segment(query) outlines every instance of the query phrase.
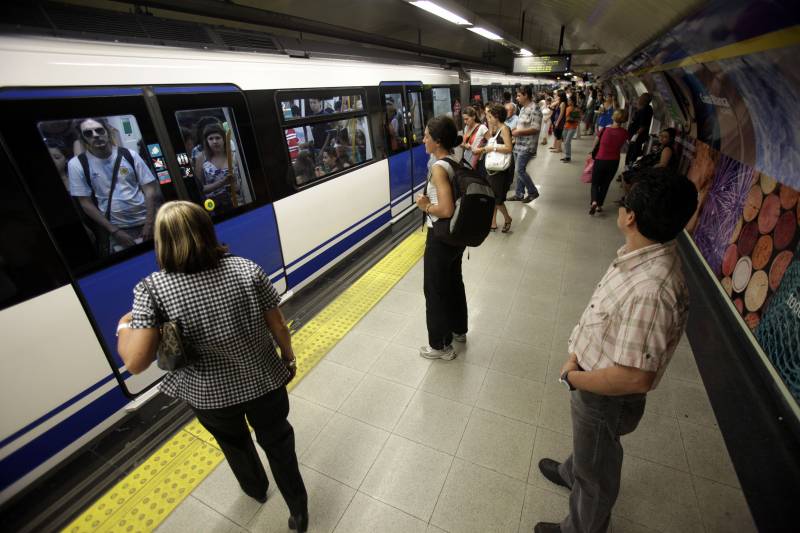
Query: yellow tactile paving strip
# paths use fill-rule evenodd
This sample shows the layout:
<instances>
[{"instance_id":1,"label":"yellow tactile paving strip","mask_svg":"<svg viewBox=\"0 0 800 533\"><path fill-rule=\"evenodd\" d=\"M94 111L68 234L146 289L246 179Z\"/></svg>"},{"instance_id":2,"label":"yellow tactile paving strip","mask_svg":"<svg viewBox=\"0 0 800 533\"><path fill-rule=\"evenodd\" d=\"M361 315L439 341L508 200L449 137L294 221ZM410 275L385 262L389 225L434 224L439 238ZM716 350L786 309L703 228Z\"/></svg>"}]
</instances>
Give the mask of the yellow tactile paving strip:
<instances>
[{"instance_id":1,"label":"yellow tactile paving strip","mask_svg":"<svg viewBox=\"0 0 800 533\"><path fill-rule=\"evenodd\" d=\"M137 532L152 531L225 459L215 440L195 419L183 428L148 459L117 484L67 526L63 531L71 533L100 532ZM425 232L415 231L309 322L293 335L293 344L298 363L297 376L289 386L290 390L328 353L411 268L421 257L424 250Z\"/></svg>"}]
</instances>

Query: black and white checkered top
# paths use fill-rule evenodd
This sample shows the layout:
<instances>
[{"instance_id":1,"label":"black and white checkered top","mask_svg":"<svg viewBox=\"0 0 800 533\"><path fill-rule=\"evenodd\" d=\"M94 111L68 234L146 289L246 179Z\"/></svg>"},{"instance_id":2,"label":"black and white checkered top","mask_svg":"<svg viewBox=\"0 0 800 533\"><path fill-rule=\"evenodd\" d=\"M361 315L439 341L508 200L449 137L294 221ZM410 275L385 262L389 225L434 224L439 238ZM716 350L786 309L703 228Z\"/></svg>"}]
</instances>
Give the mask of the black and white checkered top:
<instances>
[{"instance_id":1,"label":"black and white checkered top","mask_svg":"<svg viewBox=\"0 0 800 533\"><path fill-rule=\"evenodd\" d=\"M170 396L182 399L197 409L211 409L232 406L258 397L283 386L288 382L290 374L279 357L264 318L264 312L279 306L280 298L265 272L256 264L246 259L229 255L222 258L218 267L194 274L157 272L149 276L161 309L169 319L179 322L183 339L195 348L200 358L196 364L170 372L163 380L159 390ZM132 328L148 328L157 327L153 302L148 292L140 281L134 289Z\"/></svg>"}]
</instances>

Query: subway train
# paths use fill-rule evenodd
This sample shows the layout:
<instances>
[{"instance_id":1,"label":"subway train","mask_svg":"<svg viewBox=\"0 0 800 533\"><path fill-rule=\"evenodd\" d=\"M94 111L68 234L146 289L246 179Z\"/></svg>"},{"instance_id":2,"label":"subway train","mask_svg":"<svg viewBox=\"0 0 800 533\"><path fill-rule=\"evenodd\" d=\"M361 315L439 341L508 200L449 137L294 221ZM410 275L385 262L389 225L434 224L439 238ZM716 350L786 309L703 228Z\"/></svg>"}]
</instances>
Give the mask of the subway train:
<instances>
[{"instance_id":1,"label":"subway train","mask_svg":"<svg viewBox=\"0 0 800 533\"><path fill-rule=\"evenodd\" d=\"M0 37L0 60L4 66L0 88L3 199L0 220L0 332L3 342L1 399L3 407L0 453L0 503L4 502L120 420L128 410L148 400L163 373L155 367L137 376L127 372L115 349L116 320L130 309L133 285L157 268L151 237L154 212L162 202L179 198L201 203L212 215L219 237L233 252L258 262L286 299L413 209L412 195L425 184L428 159L422 141L425 122L434 115L451 113L459 93L459 72L443 68L349 60L291 58L277 55L213 51L39 37L5 36ZM492 95L517 83L545 84L545 80L473 72L473 88ZM103 168L105 154L117 153L114 168Z\"/></svg>"}]
</instances>

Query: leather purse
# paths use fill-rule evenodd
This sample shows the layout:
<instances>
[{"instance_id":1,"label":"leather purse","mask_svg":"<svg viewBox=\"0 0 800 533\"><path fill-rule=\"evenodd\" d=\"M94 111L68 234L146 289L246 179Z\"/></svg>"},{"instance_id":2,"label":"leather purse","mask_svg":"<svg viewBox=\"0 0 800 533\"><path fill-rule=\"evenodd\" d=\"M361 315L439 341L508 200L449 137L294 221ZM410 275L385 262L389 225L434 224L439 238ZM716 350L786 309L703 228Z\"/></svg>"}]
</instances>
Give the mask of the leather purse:
<instances>
[{"instance_id":1,"label":"leather purse","mask_svg":"<svg viewBox=\"0 0 800 533\"><path fill-rule=\"evenodd\" d=\"M183 339L180 326L177 321L168 319L167 315L159 305L156 296L154 286L149 278L144 278L143 284L152 299L157 322L161 333L156 353L156 363L161 370L172 371L194 364L199 358L197 353L192 346Z\"/></svg>"}]
</instances>

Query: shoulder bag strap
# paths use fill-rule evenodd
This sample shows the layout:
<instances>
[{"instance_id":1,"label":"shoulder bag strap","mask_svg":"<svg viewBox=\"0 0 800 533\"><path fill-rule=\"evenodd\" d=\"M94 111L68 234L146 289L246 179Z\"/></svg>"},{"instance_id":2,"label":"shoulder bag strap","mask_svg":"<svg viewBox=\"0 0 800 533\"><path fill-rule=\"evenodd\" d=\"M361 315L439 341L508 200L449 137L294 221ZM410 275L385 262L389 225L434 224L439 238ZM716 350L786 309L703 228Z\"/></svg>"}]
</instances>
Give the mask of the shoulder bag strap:
<instances>
[{"instance_id":1,"label":"shoulder bag strap","mask_svg":"<svg viewBox=\"0 0 800 533\"><path fill-rule=\"evenodd\" d=\"M90 169L87 154L84 152L77 156L82 168L85 180L87 185L91 191L91 196L93 201L97 206L97 201L94 189L91 182L90 173Z\"/></svg>"},{"instance_id":2,"label":"shoulder bag strap","mask_svg":"<svg viewBox=\"0 0 800 533\"><path fill-rule=\"evenodd\" d=\"M117 157L115 161L112 174L112 178L109 191L107 207L106 208L105 217L110 220L111 205L112 201L112 197L114 190L116 186L118 174L122 159L123 155L122 152L123 148L118 148Z\"/></svg>"},{"instance_id":3,"label":"shoulder bag strap","mask_svg":"<svg viewBox=\"0 0 800 533\"><path fill-rule=\"evenodd\" d=\"M148 292L153 303L154 311L156 320L160 325L167 321L166 316L160 306L156 297L155 290L152 282L149 277L145 277L143 281L144 286L147 291Z\"/></svg>"}]
</instances>

